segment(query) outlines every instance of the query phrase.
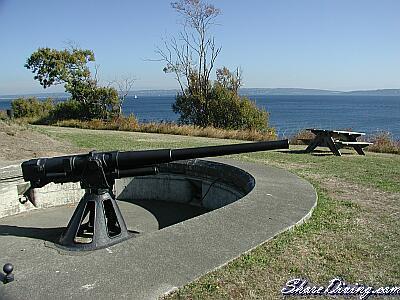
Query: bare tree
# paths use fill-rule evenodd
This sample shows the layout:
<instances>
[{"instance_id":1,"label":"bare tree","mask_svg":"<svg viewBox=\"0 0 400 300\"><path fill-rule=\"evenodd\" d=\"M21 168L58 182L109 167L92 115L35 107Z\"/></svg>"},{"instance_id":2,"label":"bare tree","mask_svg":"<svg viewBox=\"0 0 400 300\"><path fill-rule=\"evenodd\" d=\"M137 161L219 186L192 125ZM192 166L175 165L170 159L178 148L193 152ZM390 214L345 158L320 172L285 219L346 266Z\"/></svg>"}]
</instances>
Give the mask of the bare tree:
<instances>
[{"instance_id":1,"label":"bare tree","mask_svg":"<svg viewBox=\"0 0 400 300\"><path fill-rule=\"evenodd\" d=\"M163 47L156 48L156 53L160 56L160 60L166 63L164 71L170 73L174 73L177 80L180 86L182 94L186 96L196 94L207 101L207 97L209 90L209 80L211 72L214 67L215 61L221 50L221 47L216 46L215 39L209 33L209 29L216 17L220 14L220 10L212 5L206 3L202 0L182 0L171 3L172 8L183 16L183 29L179 34L178 39L174 37L168 40L164 40Z\"/></svg>"},{"instance_id":2,"label":"bare tree","mask_svg":"<svg viewBox=\"0 0 400 300\"><path fill-rule=\"evenodd\" d=\"M136 81L136 78L131 76L127 76L123 77L119 78L121 79L116 79L112 81L109 82L108 86L114 86L118 89L119 105L118 109L119 111L119 115L122 116L122 106L133 86L135 81Z\"/></svg>"}]
</instances>

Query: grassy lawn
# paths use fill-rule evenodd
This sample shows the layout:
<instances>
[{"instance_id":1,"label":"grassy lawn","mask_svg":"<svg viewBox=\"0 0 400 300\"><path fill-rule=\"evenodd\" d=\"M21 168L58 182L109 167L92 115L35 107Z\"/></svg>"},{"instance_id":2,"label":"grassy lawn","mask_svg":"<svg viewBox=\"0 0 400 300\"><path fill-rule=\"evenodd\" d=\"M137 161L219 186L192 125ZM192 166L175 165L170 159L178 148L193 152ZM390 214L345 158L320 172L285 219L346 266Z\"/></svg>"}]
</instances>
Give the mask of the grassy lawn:
<instances>
[{"instance_id":1,"label":"grassy lawn","mask_svg":"<svg viewBox=\"0 0 400 300\"><path fill-rule=\"evenodd\" d=\"M317 189L319 202L312 216L307 222L291 231L283 233L223 267L202 277L167 297L169 299L275 299L281 297L280 290L288 280L297 277L307 279L315 285L327 285L328 281L338 276L349 283L361 283L375 287L400 284L400 234L398 229L400 225L400 155L394 155L369 153L365 156L356 155L354 151L346 151L342 157L336 157L325 151L313 155L307 154L299 154L295 152L305 146L293 146L290 151L273 151L231 156L232 158L281 167L309 180ZM187 147L233 143L237 141L194 137L107 131L96 131L48 127L35 127L35 129L53 137L69 141L79 147L100 150L120 150Z\"/></svg>"}]
</instances>

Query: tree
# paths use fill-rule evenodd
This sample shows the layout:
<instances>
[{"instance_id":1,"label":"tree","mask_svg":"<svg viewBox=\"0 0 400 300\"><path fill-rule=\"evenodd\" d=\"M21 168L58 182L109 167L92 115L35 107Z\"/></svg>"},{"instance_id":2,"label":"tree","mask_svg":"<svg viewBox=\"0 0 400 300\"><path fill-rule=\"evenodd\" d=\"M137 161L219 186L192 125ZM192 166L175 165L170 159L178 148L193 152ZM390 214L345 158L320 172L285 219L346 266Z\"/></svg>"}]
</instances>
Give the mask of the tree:
<instances>
[{"instance_id":1,"label":"tree","mask_svg":"<svg viewBox=\"0 0 400 300\"><path fill-rule=\"evenodd\" d=\"M73 48L72 50L65 49L63 50L59 50L47 48L40 48L30 56L24 66L36 74L33 79L39 80L39 83L45 88L53 85L69 83L73 83L77 81L87 81L90 77L91 73L86 63L95 61L94 54L91 50L86 50Z\"/></svg>"},{"instance_id":2,"label":"tree","mask_svg":"<svg viewBox=\"0 0 400 300\"><path fill-rule=\"evenodd\" d=\"M222 69L218 69L216 70L217 82L223 87L231 91L237 95L240 87L242 84L242 73L240 69L236 68L235 72L231 72L227 67L223 67Z\"/></svg>"},{"instance_id":3,"label":"tree","mask_svg":"<svg viewBox=\"0 0 400 300\"><path fill-rule=\"evenodd\" d=\"M216 71L218 80L211 84L208 96L209 100L209 109L208 122L207 126L212 126L217 128L234 129L249 130L268 131L268 114L265 110L257 108L256 104L249 99L238 95L238 90L242 82L241 73L238 68L232 73L228 68L224 67ZM203 120L203 114L199 107L199 103L198 95L190 95L178 94L176 100L173 106L173 111L180 114L179 123L200 125Z\"/></svg>"},{"instance_id":4,"label":"tree","mask_svg":"<svg viewBox=\"0 0 400 300\"><path fill-rule=\"evenodd\" d=\"M109 87L115 84L118 90L119 103L118 107L119 115L122 116L122 108L124 101L125 103L126 98L131 90L136 79L135 78L130 76L126 76L119 79L115 79L114 81L109 82Z\"/></svg>"},{"instance_id":5,"label":"tree","mask_svg":"<svg viewBox=\"0 0 400 300\"><path fill-rule=\"evenodd\" d=\"M215 40L209 33L209 29L216 17L220 14L220 10L212 5L205 3L201 0L181 0L176 2L171 3L172 8L182 15L184 21L183 26L183 30L179 35L179 39L173 38L164 41L164 47L156 50L161 59L166 65L163 70L167 73L174 73L181 90L181 96L197 99L196 109L200 110L204 118L198 119L199 125L206 126L209 121L208 119L210 82L210 75L214 67L216 59L222 49L216 46Z\"/></svg>"},{"instance_id":6,"label":"tree","mask_svg":"<svg viewBox=\"0 0 400 300\"><path fill-rule=\"evenodd\" d=\"M76 48L71 46L70 49L65 49L61 50L46 48L40 48L31 55L24 66L35 74L34 79L39 81L40 84L45 88L49 87L53 85L64 84L65 91L71 93L71 100L76 101L82 105L86 118L104 118L116 113L119 104L118 93L114 88L108 87L99 87L97 77L98 66L95 66L95 72L94 77L91 73L87 63L95 61L94 53L90 50Z\"/></svg>"}]
</instances>

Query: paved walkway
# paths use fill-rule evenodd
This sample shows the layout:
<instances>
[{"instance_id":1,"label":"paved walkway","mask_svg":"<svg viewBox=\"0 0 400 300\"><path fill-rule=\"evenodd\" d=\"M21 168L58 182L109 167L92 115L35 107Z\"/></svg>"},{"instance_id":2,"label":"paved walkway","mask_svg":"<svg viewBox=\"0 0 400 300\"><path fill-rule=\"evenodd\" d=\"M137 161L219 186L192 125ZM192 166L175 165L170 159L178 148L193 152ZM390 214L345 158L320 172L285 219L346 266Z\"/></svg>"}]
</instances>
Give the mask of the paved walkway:
<instances>
[{"instance_id":1,"label":"paved walkway","mask_svg":"<svg viewBox=\"0 0 400 300\"><path fill-rule=\"evenodd\" d=\"M72 207L49 208L0 219L0 264L11 262L15 267L15 281L6 285L0 284L0 299L156 299L161 295L186 284L215 269L275 236L279 233L301 222L309 216L317 201L315 190L308 182L286 171L272 167L230 160L216 159L221 162L228 162L245 170L256 178L256 187L245 197L235 203L159 230L148 230L147 234L129 240L109 248L87 253L73 253L56 250L50 241L58 237L71 215ZM136 219L124 216L128 223L132 223ZM148 216L149 228L153 228L151 216Z\"/></svg>"}]
</instances>

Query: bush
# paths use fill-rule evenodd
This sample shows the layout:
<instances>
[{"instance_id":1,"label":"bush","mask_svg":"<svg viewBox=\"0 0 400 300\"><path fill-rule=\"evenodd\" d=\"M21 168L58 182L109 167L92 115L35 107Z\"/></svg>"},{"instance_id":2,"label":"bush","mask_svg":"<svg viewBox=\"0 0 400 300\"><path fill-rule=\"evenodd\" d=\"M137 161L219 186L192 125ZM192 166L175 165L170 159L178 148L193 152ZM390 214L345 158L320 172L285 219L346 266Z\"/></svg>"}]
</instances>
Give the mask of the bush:
<instances>
[{"instance_id":1,"label":"bush","mask_svg":"<svg viewBox=\"0 0 400 300\"><path fill-rule=\"evenodd\" d=\"M0 120L8 120L9 118L6 111L4 110L0 110Z\"/></svg>"},{"instance_id":2,"label":"bush","mask_svg":"<svg viewBox=\"0 0 400 300\"><path fill-rule=\"evenodd\" d=\"M175 113L180 114L178 121L181 124L202 126L205 122L203 121L204 115L201 108L202 104L202 100L201 100L200 96L194 95L190 95L178 94L176 97L175 102L172 106L172 108Z\"/></svg>"},{"instance_id":3,"label":"bush","mask_svg":"<svg viewBox=\"0 0 400 300\"><path fill-rule=\"evenodd\" d=\"M109 123L112 128L112 129L126 131L135 131L139 128L139 124L136 118L133 114L131 114L127 117L119 117L112 119Z\"/></svg>"},{"instance_id":4,"label":"bush","mask_svg":"<svg viewBox=\"0 0 400 300\"><path fill-rule=\"evenodd\" d=\"M232 91L215 82L206 100L197 95L186 95L180 94L176 96L176 101L173 105L174 112L180 114L178 122L182 124L194 125L204 127L208 126L231 130L248 130L267 131L271 129L268 126L268 113L264 110L257 107L251 100L246 97L242 97Z\"/></svg>"},{"instance_id":5,"label":"bush","mask_svg":"<svg viewBox=\"0 0 400 300\"><path fill-rule=\"evenodd\" d=\"M66 101L58 103L50 114L50 118L52 121L73 119L86 120L104 119L104 120L113 118L119 114L118 107L119 100L117 90L110 88L97 87L89 91L87 102L71 98Z\"/></svg>"},{"instance_id":6,"label":"bush","mask_svg":"<svg viewBox=\"0 0 400 300\"><path fill-rule=\"evenodd\" d=\"M255 104L246 97L242 97L231 91L219 84L216 84L212 90L210 105L209 104L210 125L217 128L221 128L237 130L253 130L264 131L268 129L268 113L264 110L259 109Z\"/></svg>"},{"instance_id":7,"label":"bush","mask_svg":"<svg viewBox=\"0 0 400 300\"><path fill-rule=\"evenodd\" d=\"M259 109L256 104L246 97L242 97L237 94L242 81L240 72L237 68L236 72L232 72L227 68L217 69L217 81L214 82L208 81L206 88L200 86L199 77L195 70L189 78L188 87L182 93L177 95L176 100L172 107L174 112L180 114L178 122L182 124L193 125L203 127L209 127L226 129L231 130L254 130L264 132L271 131L268 125L268 113L263 109Z\"/></svg>"},{"instance_id":8,"label":"bush","mask_svg":"<svg viewBox=\"0 0 400 300\"><path fill-rule=\"evenodd\" d=\"M35 97L24 98L22 97L12 101L11 105L14 112L14 118L44 118L48 116L50 112L54 107L54 103L53 99L49 98L43 101L38 99Z\"/></svg>"},{"instance_id":9,"label":"bush","mask_svg":"<svg viewBox=\"0 0 400 300\"><path fill-rule=\"evenodd\" d=\"M290 144L297 145L308 145L308 144L307 140L311 140L315 138L315 135L310 131L306 130L302 130L290 137Z\"/></svg>"},{"instance_id":10,"label":"bush","mask_svg":"<svg viewBox=\"0 0 400 300\"><path fill-rule=\"evenodd\" d=\"M84 103L74 100L68 100L63 102L59 102L50 113L50 119L55 121L58 120L79 119L84 119L87 115L88 114L87 109L83 104Z\"/></svg>"},{"instance_id":11,"label":"bush","mask_svg":"<svg viewBox=\"0 0 400 300\"><path fill-rule=\"evenodd\" d=\"M400 141L395 141L392 137L392 135L388 132L380 132L369 138L369 141L373 143L373 145L368 146L367 150L370 151L374 152L387 153L400 154Z\"/></svg>"}]
</instances>

